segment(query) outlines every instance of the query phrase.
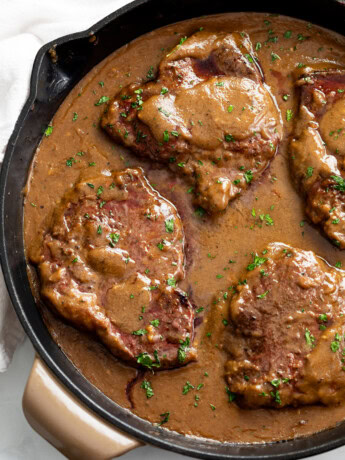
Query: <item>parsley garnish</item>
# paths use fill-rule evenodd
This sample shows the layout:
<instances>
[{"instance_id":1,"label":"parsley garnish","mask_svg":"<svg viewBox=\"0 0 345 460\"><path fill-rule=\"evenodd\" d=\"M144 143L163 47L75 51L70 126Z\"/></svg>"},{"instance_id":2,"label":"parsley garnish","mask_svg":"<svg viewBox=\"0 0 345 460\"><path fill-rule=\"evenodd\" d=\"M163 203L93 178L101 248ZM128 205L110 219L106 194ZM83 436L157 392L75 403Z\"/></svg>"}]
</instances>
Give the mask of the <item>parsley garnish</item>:
<instances>
[{"instance_id":1,"label":"parsley garnish","mask_svg":"<svg viewBox=\"0 0 345 460\"><path fill-rule=\"evenodd\" d=\"M48 125L44 133L46 137L48 137L52 134L53 130L53 126L52 125Z\"/></svg>"},{"instance_id":2,"label":"parsley garnish","mask_svg":"<svg viewBox=\"0 0 345 460\"><path fill-rule=\"evenodd\" d=\"M143 335L147 334L147 330L145 329L140 329L138 330L134 331L133 330L132 335L140 336L144 336Z\"/></svg>"},{"instance_id":3,"label":"parsley garnish","mask_svg":"<svg viewBox=\"0 0 345 460\"><path fill-rule=\"evenodd\" d=\"M343 178L339 176L335 176L329 176L335 181L337 185L334 186L334 189L338 190L342 192L344 192L345 190L345 182Z\"/></svg>"},{"instance_id":4,"label":"parsley garnish","mask_svg":"<svg viewBox=\"0 0 345 460\"><path fill-rule=\"evenodd\" d=\"M173 233L174 229L174 219L172 218L165 220L165 229L167 233Z\"/></svg>"},{"instance_id":5,"label":"parsley garnish","mask_svg":"<svg viewBox=\"0 0 345 460\"><path fill-rule=\"evenodd\" d=\"M308 345L313 347L314 346L315 338L311 333L309 329L306 329L305 332L305 337L307 344Z\"/></svg>"},{"instance_id":6,"label":"parsley garnish","mask_svg":"<svg viewBox=\"0 0 345 460\"><path fill-rule=\"evenodd\" d=\"M188 380L184 386L183 385L182 393L183 395L187 394L190 390L195 388Z\"/></svg>"},{"instance_id":7,"label":"parsley garnish","mask_svg":"<svg viewBox=\"0 0 345 460\"><path fill-rule=\"evenodd\" d=\"M161 417L163 418L161 422L157 425L160 426L168 422L170 417L170 412L165 412L167 413L160 414L160 418Z\"/></svg>"},{"instance_id":8,"label":"parsley garnish","mask_svg":"<svg viewBox=\"0 0 345 460\"><path fill-rule=\"evenodd\" d=\"M93 105L98 106L99 106L109 101L110 98L106 96L103 96Z\"/></svg>"},{"instance_id":9,"label":"parsley garnish","mask_svg":"<svg viewBox=\"0 0 345 460\"><path fill-rule=\"evenodd\" d=\"M180 346L178 350L178 360L181 364L182 363L185 361L186 357L186 351L187 351L190 344L190 338L188 337L186 337L185 341L180 340Z\"/></svg>"},{"instance_id":10,"label":"parsley garnish","mask_svg":"<svg viewBox=\"0 0 345 460\"><path fill-rule=\"evenodd\" d=\"M247 266L247 270L250 271L254 270L257 266L258 267L267 261L267 258L260 257L256 254L253 254L253 263L252 263Z\"/></svg>"},{"instance_id":11,"label":"parsley garnish","mask_svg":"<svg viewBox=\"0 0 345 460\"><path fill-rule=\"evenodd\" d=\"M148 399L155 395L150 382L146 380L143 380L141 384L141 388L145 390L146 390L146 395Z\"/></svg>"}]
</instances>

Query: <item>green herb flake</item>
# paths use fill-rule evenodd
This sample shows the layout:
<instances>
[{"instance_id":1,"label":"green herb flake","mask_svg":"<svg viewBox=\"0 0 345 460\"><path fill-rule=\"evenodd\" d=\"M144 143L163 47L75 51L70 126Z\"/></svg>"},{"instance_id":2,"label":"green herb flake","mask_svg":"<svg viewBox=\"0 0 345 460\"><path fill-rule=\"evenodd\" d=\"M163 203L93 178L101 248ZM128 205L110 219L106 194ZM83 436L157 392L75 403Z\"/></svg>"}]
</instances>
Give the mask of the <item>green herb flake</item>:
<instances>
[{"instance_id":1,"label":"green herb flake","mask_svg":"<svg viewBox=\"0 0 345 460\"><path fill-rule=\"evenodd\" d=\"M168 218L170 219L165 220L165 229L167 233L173 233L174 229L174 219L172 218Z\"/></svg>"},{"instance_id":2,"label":"green herb flake","mask_svg":"<svg viewBox=\"0 0 345 460\"><path fill-rule=\"evenodd\" d=\"M137 356L137 363L141 365L150 369L153 367L160 367L160 364L157 353L155 356L156 360L156 362L155 363L147 352L144 352Z\"/></svg>"},{"instance_id":3,"label":"green herb flake","mask_svg":"<svg viewBox=\"0 0 345 460\"><path fill-rule=\"evenodd\" d=\"M71 167L72 167L73 163L76 163L76 160L72 157L71 157L67 160L66 161L66 166Z\"/></svg>"},{"instance_id":4,"label":"green herb flake","mask_svg":"<svg viewBox=\"0 0 345 460\"><path fill-rule=\"evenodd\" d=\"M293 116L293 111L291 109L287 109L286 114L286 119L288 122L292 120Z\"/></svg>"},{"instance_id":5,"label":"green herb flake","mask_svg":"<svg viewBox=\"0 0 345 460\"><path fill-rule=\"evenodd\" d=\"M99 106L109 101L110 98L106 96L103 96L93 105L98 106Z\"/></svg>"},{"instance_id":6,"label":"green herb flake","mask_svg":"<svg viewBox=\"0 0 345 460\"><path fill-rule=\"evenodd\" d=\"M48 125L45 131L44 130L44 134L47 138L48 137L52 134L53 130L53 126L52 125Z\"/></svg>"},{"instance_id":7,"label":"green herb flake","mask_svg":"<svg viewBox=\"0 0 345 460\"><path fill-rule=\"evenodd\" d=\"M308 167L306 171L306 178L308 178L312 177L314 169L313 167Z\"/></svg>"},{"instance_id":8,"label":"green herb flake","mask_svg":"<svg viewBox=\"0 0 345 460\"><path fill-rule=\"evenodd\" d=\"M243 175L246 182L248 185L253 179L253 174L251 170L247 170L249 171L246 171Z\"/></svg>"},{"instance_id":9,"label":"green herb flake","mask_svg":"<svg viewBox=\"0 0 345 460\"><path fill-rule=\"evenodd\" d=\"M336 185L332 186L335 187L333 188L340 191L343 192L345 191L345 182L343 178L339 176L337 176L333 175L335 176L330 176L336 184Z\"/></svg>"},{"instance_id":10,"label":"green herb flake","mask_svg":"<svg viewBox=\"0 0 345 460\"><path fill-rule=\"evenodd\" d=\"M195 388L188 380L184 386L183 385L182 393L183 395L187 394L190 390Z\"/></svg>"},{"instance_id":11,"label":"green herb flake","mask_svg":"<svg viewBox=\"0 0 345 460\"><path fill-rule=\"evenodd\" d=\"M228 403L233 402L236 398L236 394L230 391L231 390L227 387L225 387L225 390L229 398Z\"/></svg>"},{"instance_id":12,"label":"green herb flake","mask_svg":"<svg viewBox=\"0 0 345 460\"><path fill-rule=\"evenodd\" d=\"M166 412L162 414L160 414L160 416L162 419L160 423L157 425L160 426L168 422L170 417L170 412Z\"/></svg>"},{"instance_id":13,"label":"green herb flake","mask_svg":"<svg viewBox=\"0 0 345 460\"><path fill-rule=\"evenodd\" d=\"M142 336L146 334L147 334L147 330L145 329L140 329L135 331L134 332L133 330L132 335L138 336Z\"/></svg>"},{"instance_id":14,"label":"green herb flake","mask_svg":"<svg viewBox=\"0 0 345 460\"><path fill-rule=\"evenodd\" d=\"M153 390L150 382L146 380L143 380L140 387L146 391L146 395L147 399L148 399L154 396L154 392Z\"/></svg>"},{"instance_id":15,"label":"green herb flake","mask_svg":"<svg viewBox=\"0 0 345 460\"><path fill-rule=\"evenodd\" d=\"M185 341L180 340L180 346L178 350L178 360L181 364L182 363L185 361L186 357L186 353L189 347L190 343L190 338L188 337L186 337Z\"/></svg>"},{"instance_id":16,"label":"green herb flake","mask_svg":"<svg viewBox=\"0 0 345 460\"><path fill-rule=\"evenodd\" d=\"M308 346L314 347L315 338L311 333L309 329L306 329L305 332L305 336L306 342Z\"/></svg>"},{"instance_id":17,"label":"green herb flake","mask_svg":"<svg viewBox=\"0 0 345 460\"><path fill-rule=\"evenodd\" d=\"M256 268L260 266L266 262L268 258L260 257L256 254L253 254L253 262L247 266L247 270L249 271L253 271Z\"/></svg>"},{"instance_id":18,"label":"green herb flake","mask_svg":"<svg viewBox=\"0 0 345 460\"><path fill-rule=\"evenodd\" d=\"M167 285L169 286L176 287L176 281L174 277L170 278L168 278L167 281Z\"/></svg>"}]
</instances>

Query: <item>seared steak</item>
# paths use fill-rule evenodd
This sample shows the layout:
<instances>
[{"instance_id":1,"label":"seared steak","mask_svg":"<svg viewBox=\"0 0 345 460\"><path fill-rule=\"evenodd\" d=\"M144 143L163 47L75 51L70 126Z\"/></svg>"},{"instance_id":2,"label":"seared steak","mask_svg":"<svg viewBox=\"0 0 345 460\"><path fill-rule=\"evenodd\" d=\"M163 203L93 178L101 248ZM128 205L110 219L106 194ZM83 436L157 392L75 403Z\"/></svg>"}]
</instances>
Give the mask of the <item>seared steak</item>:
<instances>
[{"instance_id":1,"label":"seared steak","mask_svg":"<svg viewBox=\"0 0 345 460\"><path fill-rule=\"evenodd\" d=\"M306 202L306 213L312 222L320 226L331 241L342 249L345 249L345 164L344 160L345 150L345 70L314 71L309 70L296 82L300 92L300 101L299 116L296 121L294 138L291 143L291 167L293 179L305 196Z\"/></svg>"},{"instance_id":2,"label":"seared steak","mask_svg":"<svg viewBox=\"0 0 345 460\"><path fill-rule=\"evenodd\" d=\"M196 358L192 348L194 311L185 293L177 288L177 284L184 276L184 238L181 220L174 206L152 189L139 169L127 169L109 176L97 176L78 183L63 199L55 211L49 227L36 251L31 253L32 261L39 266L42 297L56 312L76 326L96 333L113 354L133 364L160 369L183 365Z\"/></svg>"},{"instance_id":3,"label":"seared steak","mask_svg":"<svg viewBox=\"0 0 345 460\"><path fill-rule=\"evenodd\" d=\"M117 143L121 143L137 154L165 164L175 173L183 177L194 189L195 203L212 212L224 210L228 204L260 176L276 153L281 134L281 119L272 96L265 84L248 36L243 33L216 33L201 31L182 41L161 61L156 81L133 84L125 88L112 100L103 117L101 124Z\"/></svg>"},{"instance_id":4,"label":"seared steak","mask_svg":"<svg viewBox=\"0 0 345 460\"><path fill-rule=\"evenodd\" d=\"M230 307L230 333L227 346L230 357L226 365L226 377L230 391L236 394L238 402L248 407L269 406L280 408L287 405L297 405L318 403L333 404L340 402L345 397L345 338L345 280L343 272L329 266L312 252L296 249L281 243L272 243L263 254L253 256L253 261L247 266L246 281L237 286Z\"/></svg>"}]
</instances>

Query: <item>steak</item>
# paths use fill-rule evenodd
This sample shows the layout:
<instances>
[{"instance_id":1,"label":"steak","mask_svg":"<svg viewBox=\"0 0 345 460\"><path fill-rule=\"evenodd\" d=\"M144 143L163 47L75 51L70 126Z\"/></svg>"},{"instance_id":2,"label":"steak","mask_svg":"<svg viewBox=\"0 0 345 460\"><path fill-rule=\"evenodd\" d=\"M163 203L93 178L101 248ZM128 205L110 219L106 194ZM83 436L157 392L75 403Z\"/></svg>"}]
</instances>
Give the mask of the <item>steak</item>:
<instances>
[{"instance_id":1,"label":"steak","mask_svg":"<svg viewBox=\"0 0 345 460\"><path fill-rule=\"evenodd\" d=\"M300 100L299 115L295 124L295 132L290 148L291 152L290 161L293 179L296 185L304 194L306 203L305 208L307 216L315 224L321 227L329 239L341 249L345 249L345 164L344 160L345 150L345 70L314 71L309 69L298 80L296 84L300 94Z\"/></svg>"},{"instance_id":2,"label":"steak","mask_svg":"<svg viewBox=\"0 0 345 460\"><path fill-rule=\"evenodd\" d=\"M336 404L343 400L345 393L345 338L345 285L344 272L330 266L312 252L293 248L281 243L271 243L262 255L254 254L252 263L247 266L246 280L236 287L236 291L230 302L230 332L227 338L227 348L229 359L226 364L226 378L230 391L236 394L238 403L251 408L265 406L279 408L289 405L299 405L320 403L327 404Z\"/></svg>"},{"instance_id":3,"label":"steak","mask_svg":"<svg viewBox=\"0 0 345 460\"><path fill-rule=\"evenodd\" d=\"M47 230L31 256L32 262L38 265L42 297L52 309L75 326L95 333L114 355L135 366L162 369L183 365L196 358L196 353L192 347L194 310L186 294L177 287L177 283L184 278L184 236L181 220L174 206L151 187L139 169L127 169L108 176L102 175L83 180L64 196L61 202L56 208Z\"/></svg>"},{"instance_id":4,"label":"steak","mask_svg":"<svg viewBox=\"0 0 345 460\"><path fill-rule=\"evenodd\" d=\"M281 119L272 95L263 81L263 77L250 41L246 33L218 33L199 31L188 38L184 37L176 47L164 57L159 66L155 81L134 83L122 89L109 104L101 121L102 126L116 142L126 146L139 156L162 163L192 186L195 203L211 212L222 211L253 182L258 179L276 153L281 136Z\"/></svg>"}]
</instances>

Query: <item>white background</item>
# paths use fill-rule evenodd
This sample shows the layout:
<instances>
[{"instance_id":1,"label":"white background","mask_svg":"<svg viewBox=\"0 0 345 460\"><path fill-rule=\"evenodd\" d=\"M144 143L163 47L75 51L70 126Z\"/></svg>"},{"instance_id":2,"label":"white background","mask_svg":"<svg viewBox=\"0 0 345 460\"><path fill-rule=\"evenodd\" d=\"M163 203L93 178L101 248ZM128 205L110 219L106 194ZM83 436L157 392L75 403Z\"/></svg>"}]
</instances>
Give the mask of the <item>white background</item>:
<instances>
[{"instance_id":1,"label":"white background","mask_svg":"<svg viewBox=\"0 0 345 460\"><path fill-rule=\"evenodd\" d=\"M36 0L0 0L1 11L0 22L0 55L2 59L0 63L0 88L10 95L11 104L0 104L0 153L5 144L27 94L27 90L33 58L41 45L61 35L86 29L106 15L128 2L124 0L60 0L56 1ZM31 343L27 340L15 352L14 359L7 372L0 374L0 460L60 460L64 457L33 431L27 423L22 413L21 402L23 391L34 357L34 353ZM133 451L123 456L123 460L182 460L188 458L148 446ZM336 460L345 459L345 447L313 458L320 460Z\"/></svg>"}]
</instances>

